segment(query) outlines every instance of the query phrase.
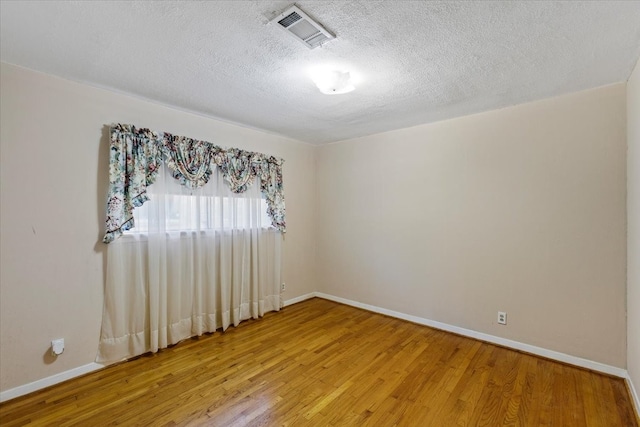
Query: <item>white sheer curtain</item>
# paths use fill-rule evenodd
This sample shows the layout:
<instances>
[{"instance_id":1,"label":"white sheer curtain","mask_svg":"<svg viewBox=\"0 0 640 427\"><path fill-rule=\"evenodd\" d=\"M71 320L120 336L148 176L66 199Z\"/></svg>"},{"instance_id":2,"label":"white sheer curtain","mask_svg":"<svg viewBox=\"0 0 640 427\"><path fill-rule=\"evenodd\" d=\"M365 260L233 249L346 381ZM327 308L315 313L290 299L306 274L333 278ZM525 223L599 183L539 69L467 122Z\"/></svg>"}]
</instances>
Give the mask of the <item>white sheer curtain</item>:
<instances>
[{"instance_id":1,"label":"white sheer curtain","mask_svg":"<svg viewBox=\"0 0 640 427\"><path fill-rule=\"evenodd\" d=\"M191 336L226 328L248 318L257 318L266 312L281 309L281 233L270 227L271 220L266 214L266 202L262 199L258 178L246 192L239 194L232 193L217 167L206 186L192 191L175 180L163 165L154 184L148 187L149 201L134 210L135 227L108 245L105 299L101 338L97 361L103 363L121 360L150 351L154 352Z\"/></svg>"}]
</instances>

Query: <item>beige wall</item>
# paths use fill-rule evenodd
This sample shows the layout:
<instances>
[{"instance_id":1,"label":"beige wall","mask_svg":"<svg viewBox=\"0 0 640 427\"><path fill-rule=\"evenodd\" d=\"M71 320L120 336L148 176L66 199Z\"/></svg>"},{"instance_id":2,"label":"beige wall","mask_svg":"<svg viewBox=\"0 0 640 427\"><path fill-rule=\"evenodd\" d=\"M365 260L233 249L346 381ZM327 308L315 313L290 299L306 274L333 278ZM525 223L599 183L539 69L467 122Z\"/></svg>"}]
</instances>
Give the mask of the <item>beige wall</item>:
<instances>
[{"instance_id":1,"label":"beige wall","mask_svg":"<svg viewBox=\"0 0 640 427\"><path fill-rule=\"evenodd\" d=\"M565 353L622 368L626 367L625 275L626 261L625 152L626 148L625 83L442 122L365 137L321 147L318 152L318 263L319 291L352 300ZM498 310L508 312L508 326L495 324Z\"/></svg>"},{"instance_id":2,"label":"beige wall","mask_svg":"<svg viewBox=\"0 0 640 427\"><path fill-rule=\"evenodd\" d=\"M627 368L636 390L640 394L640 60L627 84L627 134L628 142L627 165L627 216L628 220L627 227L628 231L627 250L627 356L628 364ZM636 408L640 411L640 407Z\"/></svg>"},{"instance_id":3,"label":"beige wall","mask_svg":"<svg viewBox=\"0 0 640 427\"><path fill-rule=\"evenodd\" d=\"M0 389L5 390L93 362L96 354L102 309L105 246L101 243L108 175L108 141L105 126L115 122L123 122L203 139L228 147L239 147L283 157L288 229L284 247L284 278L287 283L286 299L315 291L314 258L315 243L310 232L315 222L315 147L292 140L248 129L157 105L152 103L2 64L1 73L0 198ZM48 354L50 339L64 337L66 341L65 353L55 361Z\"/></svg>"}]
</instances>

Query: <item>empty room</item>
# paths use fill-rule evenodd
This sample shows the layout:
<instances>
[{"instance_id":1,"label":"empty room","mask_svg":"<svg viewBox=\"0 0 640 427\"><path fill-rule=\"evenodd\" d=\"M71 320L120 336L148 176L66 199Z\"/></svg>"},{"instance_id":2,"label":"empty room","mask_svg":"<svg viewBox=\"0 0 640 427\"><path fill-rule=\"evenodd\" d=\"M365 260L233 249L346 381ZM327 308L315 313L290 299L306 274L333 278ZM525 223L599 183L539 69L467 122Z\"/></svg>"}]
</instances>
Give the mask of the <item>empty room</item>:
<instances>
[{"instance_id":1,"label":"empty room","mask_svg":"<svg viewBox=\"0 0 640 427\"><path fill-rule=\"evenodd\" d=\"M390 0L48 1L0 1L0 426L210 425L215 426L640 426L640 1L394 1Z\"/></svg>"}]
</instances>

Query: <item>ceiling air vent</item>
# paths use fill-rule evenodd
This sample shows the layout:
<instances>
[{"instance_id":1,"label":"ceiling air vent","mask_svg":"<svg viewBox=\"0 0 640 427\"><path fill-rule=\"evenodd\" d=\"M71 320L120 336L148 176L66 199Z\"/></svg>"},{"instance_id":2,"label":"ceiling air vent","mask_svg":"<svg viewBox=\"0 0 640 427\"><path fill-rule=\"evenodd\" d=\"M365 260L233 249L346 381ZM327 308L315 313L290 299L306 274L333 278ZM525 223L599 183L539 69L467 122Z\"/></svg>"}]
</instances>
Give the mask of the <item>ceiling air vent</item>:
<instances>
[{"instance_id":1,"label":"ceiling air vent","mask_svg":"<svg viewBox=\"0 0 640 427\"><path fill-rule=\"evenodd\" d=\"M336 37L321 26L321 25L310 18L309 16L296 6L292 6L269 22L272 22L279 28L295 37L298 40L311 49L318 47L327 41Z\"/></svg>"}]
</instances>

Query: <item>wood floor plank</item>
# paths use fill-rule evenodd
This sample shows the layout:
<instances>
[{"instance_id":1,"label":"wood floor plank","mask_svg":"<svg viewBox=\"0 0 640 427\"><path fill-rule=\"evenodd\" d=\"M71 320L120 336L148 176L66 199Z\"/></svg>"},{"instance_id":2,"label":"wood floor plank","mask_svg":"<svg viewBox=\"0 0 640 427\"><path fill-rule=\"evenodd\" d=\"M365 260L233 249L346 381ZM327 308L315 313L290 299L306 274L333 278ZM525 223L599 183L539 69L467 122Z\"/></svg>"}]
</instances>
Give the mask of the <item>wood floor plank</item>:
<instances>
[{"instance_id":1,"label":"wood floor plank","mask_svg":"<svg viewBox=\"0 0 640 427\"><path fill-rule=\"evenodd\" d=\"M187 340L155 354L145 355L28 395L0 404L0 425L5 426L60 426L155 425L170 426L204 425L223 426L518 426L638 426L629 395L622 380L452 334L316 298L286 308L280 312L267 314L264 319L247 321L226 331Z\"/></svg>"}]
</instances>

